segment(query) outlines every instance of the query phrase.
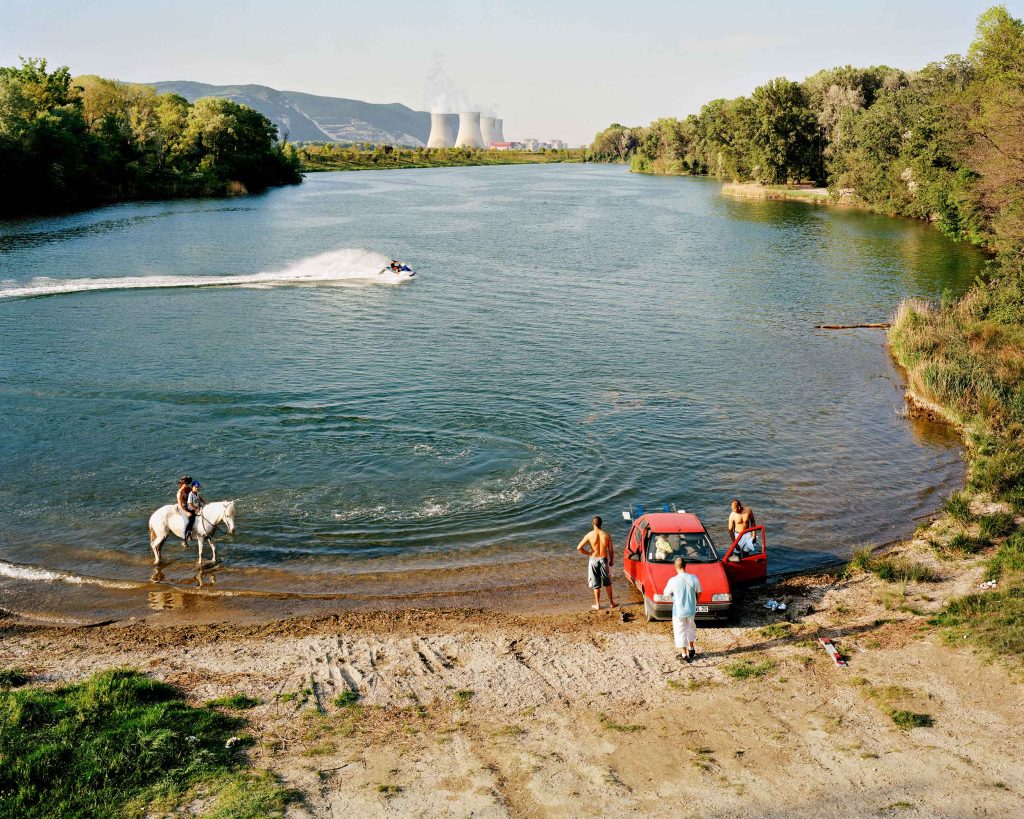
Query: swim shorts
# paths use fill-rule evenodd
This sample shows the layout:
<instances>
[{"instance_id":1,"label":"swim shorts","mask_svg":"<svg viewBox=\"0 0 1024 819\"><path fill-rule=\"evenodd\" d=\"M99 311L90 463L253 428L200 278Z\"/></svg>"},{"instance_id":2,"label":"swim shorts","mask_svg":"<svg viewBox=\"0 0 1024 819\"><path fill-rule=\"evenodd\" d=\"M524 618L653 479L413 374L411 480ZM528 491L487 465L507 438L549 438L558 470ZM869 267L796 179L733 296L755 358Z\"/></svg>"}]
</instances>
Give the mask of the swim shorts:
<instances>
[{"instance_id":1,"label":"swim shorts","mask_svg":"<svg viewBox=\"0 0 1024 819\"><path fill-rule=\"evenodd\" d=\"M599 558L591 557L588 566L588 583L590 588L594 589L611 586L611 580L607 562L604 558Z\"/></svg>"}]
</instances>

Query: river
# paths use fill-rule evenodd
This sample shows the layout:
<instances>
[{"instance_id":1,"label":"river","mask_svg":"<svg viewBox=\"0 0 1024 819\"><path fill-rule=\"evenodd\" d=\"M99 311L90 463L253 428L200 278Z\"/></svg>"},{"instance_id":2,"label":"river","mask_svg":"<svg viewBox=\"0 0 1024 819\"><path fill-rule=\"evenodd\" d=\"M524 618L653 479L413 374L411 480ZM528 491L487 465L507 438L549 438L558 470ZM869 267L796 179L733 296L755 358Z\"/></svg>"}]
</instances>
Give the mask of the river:
<instances>
[{"instance_id":1,"label":"river","mask_svg":"<svg viewBox=\"0 0 1024 819\"><path fill-rule=\"evenodd\" d=\"M547 165L316 174L300 185L245 198L124 204L61 217L0 223L0 608L58 614L82 586L136 592L199 587L217 594L308 593L358 601L471 591L495 595L527 583L566 594L562 567L595 513L622 539L621 510L633 503L671 503L700 514L721 547L730 498L738 495L766 525L772 572L821 565L907 532L963 477L961 451L948 432L902 418L901 382L878 330L816 331L815 323L886 321L902 297L961 293L981 270L983 258L919 222L785 202L732 201L713 180L630 175L619 166ZM196 574L193 554L168 541L164 571L152 575L146 523L151 510L173 500L177 476L187 472L203 481L206 499L237 498L239 531L220 540L221 566ZM390 256L409 262L418 276L402 284L375 273Z\"/></svg>"}]
</instances>

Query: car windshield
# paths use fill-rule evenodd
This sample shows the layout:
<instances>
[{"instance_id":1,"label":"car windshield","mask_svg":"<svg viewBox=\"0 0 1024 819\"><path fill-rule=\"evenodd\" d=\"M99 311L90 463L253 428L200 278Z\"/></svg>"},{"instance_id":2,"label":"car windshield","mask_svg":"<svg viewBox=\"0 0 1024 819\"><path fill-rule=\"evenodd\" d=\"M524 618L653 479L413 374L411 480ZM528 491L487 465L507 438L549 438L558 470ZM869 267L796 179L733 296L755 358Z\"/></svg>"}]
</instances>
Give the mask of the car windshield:
<instances>
[{"instance_id":1,"label":"car windshield","mask_svg":"<svg viewBox=\"0 0 1024 819\"><path fill-rule=\"evenodd\" d=\"M686 562L703 563L716 562L718 558L716 551L710 539L706 533L677 533L665 534L653 533L648 536L647 547L647 558L650 563L671 563L678 557L682 557Z\"/></svg>"}]
</instances>

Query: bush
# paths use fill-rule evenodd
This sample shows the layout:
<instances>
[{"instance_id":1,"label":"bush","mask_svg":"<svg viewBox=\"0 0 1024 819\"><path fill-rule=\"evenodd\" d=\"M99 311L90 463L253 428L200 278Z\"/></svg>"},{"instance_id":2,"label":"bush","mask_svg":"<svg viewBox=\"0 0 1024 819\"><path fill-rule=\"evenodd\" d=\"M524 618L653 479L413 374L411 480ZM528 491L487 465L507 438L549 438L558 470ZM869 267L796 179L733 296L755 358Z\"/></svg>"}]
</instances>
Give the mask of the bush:
<instances>
[{"instance_id":1,"label":"bush","mask_svg":"<svg viewBox=\"0 0 1024 819\"><path fill-rule=\"evenodd\" d=\"M903 730L918 727L930 727L934 724L934 720L930 715L917 713L900 709L894 709L889 712L889 715L895 724Z\"/></svg>"},{"instance_id":2,"label":"bush","mask_svg":"<svg viewBox=\"0 0 1024 819\"><path fill-rule=\"evenodd\" d=\"M962 557L975 554L992 545L989 540L960 533L956 533L946 544L933 542L933 546L938 554L943 557Z\"/></svg>"},{"instance_id":3,"label":"bush","mask_svg":"<svg viewBox=\"0 0 1024 819\"><path fill-rule=\"evenodd\" d=\"M869 547L855 552L853 557L847 567L848 574L857 571L873 573L881 579L888 582L934 582L939 579L935 572L928 567L905 558L893 556L873 556Z\"/></svg>"}]
</instances>

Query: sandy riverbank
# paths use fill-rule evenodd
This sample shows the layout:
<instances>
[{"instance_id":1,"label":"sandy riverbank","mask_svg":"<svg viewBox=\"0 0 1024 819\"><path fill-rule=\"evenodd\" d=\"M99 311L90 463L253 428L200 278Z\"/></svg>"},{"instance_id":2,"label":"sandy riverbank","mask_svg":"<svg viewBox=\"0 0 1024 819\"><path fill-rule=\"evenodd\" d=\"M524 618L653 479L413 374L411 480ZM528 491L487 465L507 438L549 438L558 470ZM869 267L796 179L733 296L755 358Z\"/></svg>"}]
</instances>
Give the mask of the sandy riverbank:
<instances>
[{"instance_id":1,"label":"sandy riverbank","mask_svg":"<svg viewBox=\"0 0 1024 819\"><path fill-rule=\"evenodd\" d=\"M935 568L939 581L896 586L864 573L844 579L827 573L793 578L750 597L736 626L700 629L700 658L691 666L675 659L669 623L645 624L635 603L627 623L615 612L530 615L466 609L335 614L258 623L159 627L148 622L84 629L57 629L0 621L0 667L21 666L40 684L79 680L96 670L129 666L180 686L195 703L243 692L261 703L245 714L256 742L247 752L256 766L268 768L305 798L288 809L291 815L612 816L681 812L694 815L917 816L1020 815L1024 810L1024 765L1018 752L1024 691L1007 668L976 656L969 645L948 646L926 617L948 599L975 590L982 578L981 557L953 563L939 562L920 539L896 548ZM835 668L814 639L832 636L850 659L849 669ZM900 729L889 715L893 708L929 716L932 726ZM788 601L786 613L770 612L762 605L768 596ZM359 706L340 707L333 700L345 691L357 692Z\"/></svg>"}]
</instances>

